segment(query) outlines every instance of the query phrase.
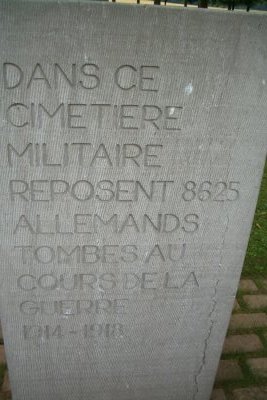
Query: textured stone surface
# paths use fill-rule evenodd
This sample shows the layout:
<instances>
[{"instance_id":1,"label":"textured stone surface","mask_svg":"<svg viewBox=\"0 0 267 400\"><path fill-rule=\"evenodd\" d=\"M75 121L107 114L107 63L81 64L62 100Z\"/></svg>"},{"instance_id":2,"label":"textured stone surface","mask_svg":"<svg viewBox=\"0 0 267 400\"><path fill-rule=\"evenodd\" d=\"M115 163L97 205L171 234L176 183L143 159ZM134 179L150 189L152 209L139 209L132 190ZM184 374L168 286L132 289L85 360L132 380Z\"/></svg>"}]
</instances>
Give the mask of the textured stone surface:
<instances>
[{"instance_id":1,"label":"textured stone surface","mask_svg":"<svg viewBox=\"0 0 267 400\"><path fill-rule=\"evenodd\" d=\"M248 358L247 362L253 373L262 377L267 377L267 358L257 358L251 359L253 358L249 359Z\"/></svg>"},{"instance_id":2,"label":"textured stone surface","mask_svg":"<svg viewBox=\"0 0 267 400\"><path fill-rule=\"evenodd\" d=\"M230 329L241 329L261 327L266 327L267 325L267 315L263 313L256 313L252 314L236 314L231 316L231 318L229 326Z\"/></svg>"},{"instance_id":3,"label":"textured stone surface","mask_svg":"<svg viewBox=\"0 0 267 400\"><path fill-rule=\"evenodd\" d=\"M143 7L128 7L111 4L7 1L0 1L1 70L0 149L1 191L0 195L1 261L1 318L14 400L153 400L206 400L210 397L221 350L232 308L254 212L266 151L266 104L267 100L266 51L267 24L265 16Z\"/></svg>"},{"instance_id":4,"label":"textured stone surface","mask_svg":"<svg viewBox=\"0 0 267 400\"><path fill-rule=\"evenodd\" d=\"M239 285L239 289L245 291L251 291L249 292L257 291L258 289L256 285L253 280L249 279L241 279Z\"/></svg>"},{"instance_id":5,"label":"textured stone surface","mask_svg":"<svg viewBox=\"0 0 267 400\"><path fill-rule=\"evenodd\" d=\"M243 375L240 367L237 360L220 360L219 367L217 372L216 379L217 382L221 382L231 380L243 379Z\"/></svg>"},{"instance_id":6,"label":"textured stone surface","mask_svg":"<svg viewBox=\"0 0 267 400\"><path fill-rule=\"evenodd\" d=\"M245 302L250 308L257 309L265 307L267 307L267 295L244 295L243 298Z\"/></svg>"},{"instance_id":7,"label":"textured stone surface","mask_svg":"<svg viewBox=\"0 0 267 400\"><path fill-rule=\"evenodd\" d=\"M249 334L251 335L234 335L228 336L225 340L223 349L223 353L245 352L250 352L257 351L263 349L263 346L258 336L254 334Z\"/></svg>"},{"instance_id":8,"label":"textured stone surface","mask_svg":"<svg viewBox=\"0 0 267 400\"><path fill-rule=\"evenodd\" d=\"M234 399L235 400L266 400L267 396L267 387L255 387L253 388L248 388L236 389L233 391Z\"/></svg>"}]
</instances>

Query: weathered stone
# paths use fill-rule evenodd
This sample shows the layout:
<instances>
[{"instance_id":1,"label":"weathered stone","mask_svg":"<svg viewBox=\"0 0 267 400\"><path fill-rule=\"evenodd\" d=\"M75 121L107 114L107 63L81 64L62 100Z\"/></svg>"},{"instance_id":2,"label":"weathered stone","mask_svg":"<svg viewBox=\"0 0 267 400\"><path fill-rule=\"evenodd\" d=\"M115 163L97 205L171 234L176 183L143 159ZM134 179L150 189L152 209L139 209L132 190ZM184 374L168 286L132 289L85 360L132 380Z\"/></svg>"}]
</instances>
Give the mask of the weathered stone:
<instances>
[{"instance_id":1,"label":"weathered stone","mask_svg":"<svg viewBox=\"0 0 267 400\"><path fill-rule=\"evenodd\" d=\"M267 377L267 358L252 358L247 360L247 364L248 364L253 373L253 374L258 375L262 377Z\"/></svg>"},{"instance_id":2,"label":"weathered stone","mask_svg":"<svg viewBox=\"0 0 267 400\"><path fill-rule=\"evenodd\" d=\"M251 292L259 290L258 289L256 285L253 280L249 279L241 279L239 285L239 289L243 291L247 291Z\"/></svg>"},{"instance_id":3,"label":"weathered stone","mask_svg":"<svg viewBox=\"0 0 267 400\"><path fill-rule=\"evenodd\" d=\"M264 313L256 313L252 314L236 314L231 316L230 325L229 323L229 328L233 330L238 329L245 329L250 328L252 329L258 327L266 327L267 325L267 315Z\"/></svg>"},{"instance_id":4,"label":"weathered stone","mask_svg":"<svg viewBox=\"0 0 267 400\"><path fill-rule=\"evenodd\" d=\"M266 53L267 21L265 16L144 7L111 5L86 2L1 0L0 5L0 100L0 133L1 319L14 400L172 400L208 400L210 396L241 270L257 199L266 154L267 130L266 108L267 98ZM234 364L229 379L242 376L238 364Z\"/></svg>"},{"instance_id":5,"label":"weathered stone","mask_svg":"<svg viewBox=\"0 0 267 400\"><path fill-rule=\"evenodd\" d=\"M237 360L220 360L219 366L216 377L216 381L218 382L232 380L242 379L243 375L240 367Z\"/></svg>"},{"instance_id":6,"label":"weathered stone","mask_svg":"<svg viewBox=\"0 0 267 400\"><path fill-rule=\"evenodd\" d=\"M233 391L234 399L235 400L266 400L267 396L267 387L253 387L251 388L246 388L236 389Z\"/></svg>"},{"instance_id":7,"label":"weathered stone","mask_svg":"<svg viewBox=\"0 0 267 400\"><path fill-rule=\"evenodd\" d=\"M224 392L223 389L214 389L212 393L211 399L209 400L226 400L226 397Z\"/></svg>"},{"instance_id":8,"label":"weathered stone","mask_svg":"<svg viewBox=\"0 0 267 400\"><path fill-rule=\"evenodd\" d=\"M248 352L252 352L257 351L263 349L263 346L258 336L254 334L250 334L248 335L234 335L228 336L225 340L223 349L223 353Z\"/></svg>"},{"instance_id":9,"label":"weathered stone","mask_svg":"<svg viewBox=\"0 0 267 400\"><path fill-rule=\"evenodd\" d=\"M265 307L267 307L267 295L263 295L257 294L259 295L247 295L243 296L243 298L247 305L251 308L255 309L259 309Z\"/></svg>"}]
</instances>

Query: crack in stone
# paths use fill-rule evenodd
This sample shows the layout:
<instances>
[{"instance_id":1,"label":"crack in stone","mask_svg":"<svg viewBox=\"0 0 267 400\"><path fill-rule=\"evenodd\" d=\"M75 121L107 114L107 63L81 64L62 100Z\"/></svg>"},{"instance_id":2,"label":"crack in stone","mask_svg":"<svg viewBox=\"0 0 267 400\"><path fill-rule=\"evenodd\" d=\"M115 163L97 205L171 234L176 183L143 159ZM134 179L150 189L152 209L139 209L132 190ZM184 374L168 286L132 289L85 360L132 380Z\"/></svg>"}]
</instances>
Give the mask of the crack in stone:
<instances>
[{"instance_id":1,"label":"crack in stone","mask_svg":"<svg viewBox=\"0 0 267 400\"><path fill-rule=\"evenodd\" d=\"M217 280L214 290L214 293L212 299L212 308L208 316L208 319L210 319L210 324L207 335L204 342L204 346L201 364L197 373L194 378L195 384L195 392L194 392L192 400L196 400L197 395L199 391L199 384L198 379L200 376L205 365L206 361L206 356L208 345L209 339L211 335L213 327L215 321L211 318L215 310L217 303L216 297L218 288L219 280Z\"/></svg>"}]
</instances>

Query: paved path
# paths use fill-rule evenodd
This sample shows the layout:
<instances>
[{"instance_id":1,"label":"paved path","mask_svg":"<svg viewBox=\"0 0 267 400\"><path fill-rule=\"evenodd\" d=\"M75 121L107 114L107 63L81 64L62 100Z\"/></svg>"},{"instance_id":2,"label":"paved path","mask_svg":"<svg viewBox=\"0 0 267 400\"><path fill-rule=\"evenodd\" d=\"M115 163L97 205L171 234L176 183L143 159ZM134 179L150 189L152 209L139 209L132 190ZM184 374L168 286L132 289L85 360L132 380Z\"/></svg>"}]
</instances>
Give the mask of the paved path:
<instances>
[{"instance_id":1,"label":"paved path","mask_svg":"<svg viewBox=\"0 0 267 400\"><path fill-rule=\"evenodd\" d=\"M231 319L227 336L225 340L223 351L217 374L212 400L267 400L267 281L258 281L256 282L251 279L241 279L236 301Z\"/></svg>"}]
</instances>

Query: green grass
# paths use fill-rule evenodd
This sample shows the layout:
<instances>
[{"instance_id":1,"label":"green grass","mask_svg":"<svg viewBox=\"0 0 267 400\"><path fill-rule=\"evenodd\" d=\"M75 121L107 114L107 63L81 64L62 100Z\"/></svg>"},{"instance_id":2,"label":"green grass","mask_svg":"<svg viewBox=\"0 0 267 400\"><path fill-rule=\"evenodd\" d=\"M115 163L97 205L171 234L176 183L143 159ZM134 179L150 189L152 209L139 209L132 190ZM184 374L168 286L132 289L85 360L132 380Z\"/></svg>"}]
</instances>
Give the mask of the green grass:
<instances>
[{"instance_id":1,"label":"green grass","mask_svg":"<svg viewBox=\"0 0 267 400\"><path fill-rule=\"evenodd\" d=\"M2 386L4 378L5 371L6 369L6 365L2 364L0 364L0 387Z\"/></svg>"},{"instance_id":2,"label":"green grass","mask_svg":"<svg viewBox=\"0 0 267 400\"><path fill-rule=\"evenodd\" d=\"M256 279L260 277L267 278L267 163L266 163L259 197L250 238L246 256L244 265L243 274L242 272L243 277L249 276Z\"/></svg>"}]
</instances>

